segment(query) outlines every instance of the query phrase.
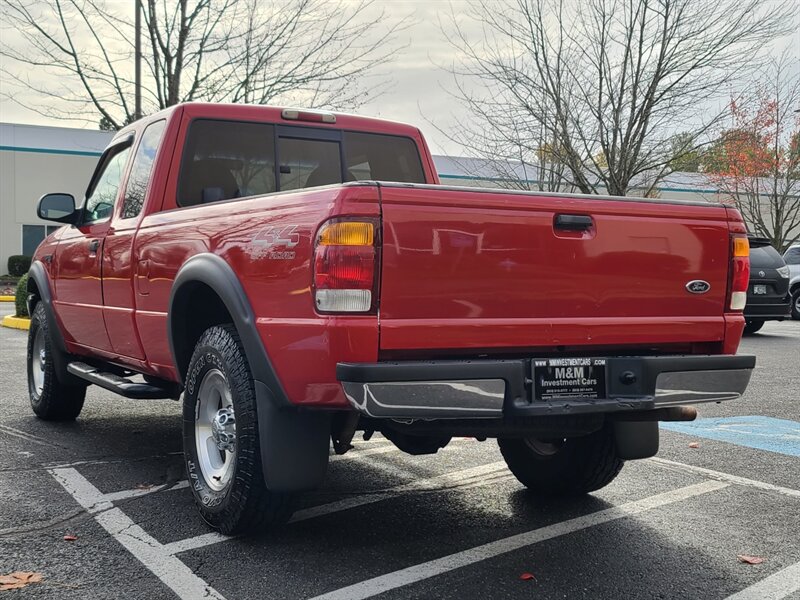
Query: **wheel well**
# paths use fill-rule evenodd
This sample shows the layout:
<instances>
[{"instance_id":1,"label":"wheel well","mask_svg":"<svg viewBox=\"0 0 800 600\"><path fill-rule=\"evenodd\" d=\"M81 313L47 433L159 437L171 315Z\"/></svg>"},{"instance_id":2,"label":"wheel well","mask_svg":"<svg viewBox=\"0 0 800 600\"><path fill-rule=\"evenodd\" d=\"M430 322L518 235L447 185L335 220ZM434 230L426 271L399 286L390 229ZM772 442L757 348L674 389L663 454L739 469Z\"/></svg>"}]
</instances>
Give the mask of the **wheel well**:
<instances>
[{"instance_id":1,"label":"wheel well","mask_svg":"<svg viewBox=\"0 0 800 600\"><path fill-rule=\"evenodd\" d=\"M231 315L223 301L212 288L201 282L196 282L185 283L176 293L171 308L171 332L173 349L175 356L176 366L182 379L184 378L195 346L204 331L215 325L233 322Z\"/></svg>"},{"instance_id":2,"label":"wheel well","mask_svg":"<svg viewBox=\"0 0 800 600\"><path fill-rule=\"evenodd\" d=\"M30 315L32 316L33 310L40 299L41 295L36 282L33 278L29 277L27 283L27 290L28 296L33 296L27 306Z\"/></svg>"}]
</instances>

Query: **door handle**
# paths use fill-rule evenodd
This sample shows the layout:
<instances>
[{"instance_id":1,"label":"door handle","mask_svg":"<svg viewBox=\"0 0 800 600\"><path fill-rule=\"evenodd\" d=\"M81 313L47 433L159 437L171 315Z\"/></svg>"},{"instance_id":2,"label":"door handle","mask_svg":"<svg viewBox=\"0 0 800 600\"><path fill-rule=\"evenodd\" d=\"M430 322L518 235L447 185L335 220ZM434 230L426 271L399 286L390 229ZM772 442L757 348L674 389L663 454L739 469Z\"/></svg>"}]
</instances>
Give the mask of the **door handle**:
<instances>
[{"instance_id":1,"label":"door handle","mask_svg":"<svg viewBox=\"0 0 800 600\"><path fill-rule=\"evenodd\" d=\"M96 254L100 244L100 240L98 239L94 239L90 241L88 246L89 254Z\"/></svg>"},{"instance_id":2,"label":"door handle","mask_svg":"<svg viewBox=\"0 0 800 600\"><path fill-rule=\"evenodd\" d=\"M559 214L555 216L553 228L566 231L584 231L590 229L594 224L593 217L586 215Z\"/></svg>"}]
</instances>

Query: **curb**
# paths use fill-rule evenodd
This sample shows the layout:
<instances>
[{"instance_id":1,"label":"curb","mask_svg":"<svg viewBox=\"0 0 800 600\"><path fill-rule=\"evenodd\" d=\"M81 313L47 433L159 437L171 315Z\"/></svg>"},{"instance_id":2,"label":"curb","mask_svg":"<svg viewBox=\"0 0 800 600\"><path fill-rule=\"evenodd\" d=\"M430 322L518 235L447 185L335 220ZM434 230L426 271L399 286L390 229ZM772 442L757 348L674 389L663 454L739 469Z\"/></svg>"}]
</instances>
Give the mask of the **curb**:
<instances>
[{"instance_id":1,"label":"curb","mask_svg":"<svg viewBox=\"0 0 800 600\"><path fill-rule=\"evenodd\" d=\"M0 295L0 302L12 302L16 301L14 296Z\"/></svg>"},{"instance_id":2,"label":"curb","mask_svg":"<svg viewBox=\"0 0 800 600\"><path fill-rule=\"evenodd\" d=\"M30 318L10 316L5 316L0 324L5 327L23 330L28 330L30 326Z\"/></svg>"}]
</instances>

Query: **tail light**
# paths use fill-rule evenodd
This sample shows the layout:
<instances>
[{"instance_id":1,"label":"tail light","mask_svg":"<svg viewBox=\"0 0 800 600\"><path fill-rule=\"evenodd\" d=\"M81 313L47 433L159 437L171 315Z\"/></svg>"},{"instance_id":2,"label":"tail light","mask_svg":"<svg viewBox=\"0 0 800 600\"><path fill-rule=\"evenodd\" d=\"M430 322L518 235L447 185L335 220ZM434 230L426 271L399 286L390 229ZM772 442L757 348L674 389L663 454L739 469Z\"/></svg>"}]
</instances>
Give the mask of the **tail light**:
<instances>
[{"instance_id":1,"label":"tail light","mask_svg":"<svg viewBox=\"0 0 800 600\"><path fill-rule=\"evenodd\" d=\"M750 275L749 242L745 234L732 233L731 236L731 273L730 296L729 306L730 310L743 310L746 304Z\"/></svg>"},{"instance_id":2,"label":"tail light","mask_svg":"<svg viewBox=\"0 0 800 600\"><path fill-rule=\"evenodd\" d=\"M377 306L377 274L378 260L377 225L375 221L367 219L342 220L338 219L324 224L318 232L316 240L314 266L314 293L317 312L330 313L374 313Z\"/></svg>"}]
</instances>

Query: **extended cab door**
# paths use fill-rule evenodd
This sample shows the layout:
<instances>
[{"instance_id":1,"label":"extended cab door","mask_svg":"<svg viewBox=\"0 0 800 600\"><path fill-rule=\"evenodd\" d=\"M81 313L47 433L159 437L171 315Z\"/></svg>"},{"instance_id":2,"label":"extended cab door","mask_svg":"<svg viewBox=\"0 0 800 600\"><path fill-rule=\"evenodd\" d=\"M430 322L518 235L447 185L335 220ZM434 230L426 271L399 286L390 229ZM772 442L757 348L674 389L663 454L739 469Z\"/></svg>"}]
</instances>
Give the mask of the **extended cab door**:
<instances>
[{"instance_id":1,"label":"extended cab door","mask_svg":"<svg viewBox=\"0 0 800 600\"><path fill-rule=\"evenodd\" d=\"M132 138L123 138L107 149L101 158L87 190L81 222L65 231L59 242L57 265L55 273L55 306L65 329L67 340L89 348L110 351L111 347L102 313L103 305L101 277L103 244L118 197L128 162Z\"/></svg>"},{"instance_id":2,"label":"extended cab door","mask_svg":"<svg viewBox=\"0 0 800 600\"><path fill-rule=\"evenodd\" d=\"M166 126L166 120L162 119L149 123L138 138L130 169L118 207L104 242L102 273L103 313L111 347L118 356L144 360L145 356L136 326L135 315L134 275L147 276L149 272L148 260L140 260L136 253L135 240L147 196L152 193L155 186L150 184L153 168ZM140 289L140 293L146 293L145 289Z\"/></svg>"}]
</instances>

